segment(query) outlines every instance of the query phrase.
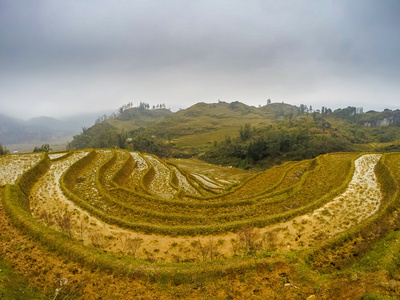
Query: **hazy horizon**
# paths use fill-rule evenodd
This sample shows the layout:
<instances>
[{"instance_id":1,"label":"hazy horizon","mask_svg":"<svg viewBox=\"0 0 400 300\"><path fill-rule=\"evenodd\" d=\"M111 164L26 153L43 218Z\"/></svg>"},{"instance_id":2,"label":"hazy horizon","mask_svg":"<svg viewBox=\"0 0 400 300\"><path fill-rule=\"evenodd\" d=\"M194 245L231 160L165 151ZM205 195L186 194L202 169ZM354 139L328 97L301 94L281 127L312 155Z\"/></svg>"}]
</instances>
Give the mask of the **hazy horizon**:
<instances>
[{"instance_id":1,"label":"hazy horizon","mask_svg":"<svg viewBox=\"0 0 400 300\"><path fill-rule=\"evenodd\" d=\"M22 116L18 116L18 114L11 114L0 112L0 115L3 115L17 120L26 121L39 118L51 118L56 119L60 121L67 121L72 118L82 118L87 117L91 118L95 117L99 117L105 114L108 116L114 112L117 112L117 109L112 109L114 110L108 109L110 110L93 111L83 112L79 112L70 114L62 115L64 114L56 115L37 115L26 117Z\"/></svg>"},{"instance_id":2,"label":"hazy horizon","mask_svg":"<svg viewBox=\"0 0 400 300\"><path fill-rule=\"evenodd\" d=\"M118 110L117 108L111 109L99 111L78 112L74 114L62 115L40 115L25 117L18 116L18 114L14 115L0 112L0 115L2 115L15 119L15 120L28 121L39 118L51 118L56 119L60 121L67 121L72 118L82 118L87 117L93 119L93 125L96 117L100 117L104 115L110 116L114 113L118 114ZM312 106L314 111L317 110L321 110L322 106L329 108L333 110L340 108L341 109L347 108L349 106L355 106L350 103L349 105L339 107L335 106L334 107L327 105L322 104L321 106ZM199 101L199 102L191 104L188 107L170 108L166 102L165 108L171 110L171 112L176 112L182 109L186 109L198 103L200 103L203 101ZM386 107L382 109L369 109L363 106L356 106L358 107L362 107L364 112L368 111L373 110L380 112L387 108L393 110L400 109L400 107ZM299 106L300 105L294 104L287 102L279 102L273 101L270 103L283 103L291 105ZM219 99L214 102L206 102L209 103L216 103L219 101L230 103L232 102L229 102ZM242 102L243 104L251 106L257 107L260 105L255 105L249 104ZM159 103L149 103L151 110L153 105L157 105ZM139 107L140 103L138 105L134 105L134 107ZM301 103L306 105L311 106L306 103ZM267 105L267 103L263 103L262 105ZM240 102L242 101L236 100Z\"/></svg>"},{"instance_id":3,"label":"hazy horizon","mask_svg":"<svg viewBox=\"0 0 400 300\"><path fill-rule=\"evenodd\" d=\"M17 1L4 0L0 2L0 59L2 66L0 70L0 113L25 119L42 116L60 118L71 115L116 109L122 105L132 101L135 107L142 101L154 105L163 103L174 111L200 102L237 101L253 106L264 105L269 98L274 102L283 102L295 105L306 104L318 108L325 106L333 109L350 106L364 107L364 111L400 108L398 99L400 94L400 18L400 2L395 0L379 1L368 0L288 1L219 1L203 0L194 2L170 1L81 1L77 2Z\"/></svg>"}]
</instances>

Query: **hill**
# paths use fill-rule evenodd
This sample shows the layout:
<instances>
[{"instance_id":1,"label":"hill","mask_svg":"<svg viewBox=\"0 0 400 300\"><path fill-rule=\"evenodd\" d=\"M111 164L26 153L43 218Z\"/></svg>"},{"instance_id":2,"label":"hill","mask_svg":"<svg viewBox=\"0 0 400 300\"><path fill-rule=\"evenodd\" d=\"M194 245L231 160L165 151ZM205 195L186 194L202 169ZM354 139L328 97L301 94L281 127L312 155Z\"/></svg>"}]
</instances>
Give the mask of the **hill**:
<instances>
[{"instance_id":1,"label":"hill","mask_svg":"<svg viewBox=\"0 0 400 300\"><path fill-rule=\"evenodd\" d=\"M134 133L143 131L143 128L151 125L173 113L168 109L162 108L152 109L148 109L146 103L141 103L139 107L124 106L119 109L119 114L113 114L109 116L105 115L97 119L96 124L89 128L83 128L82 134L74 136L73 140L68 145L68 149L99 148L110 148L119 147L123 149L127 147L127 141ZM144 143L149 145L143 150L160 155L163 155L163 150L159 150L162 152L156 152L155 148L157 145L153 147L154 141L152 141L146 137Z\"/></svg>"},{"instance_id":2,"label":"hill","mask_svg":"<svg viewBox=\"0 0 400 300\"><path fill-rule=\"evenodd\" d=\"M1 140L3 144L8 144L13 143L17 141L22 137L25 139L26 138L28 133L26 128L24 126L24 121L6 116L7 115L0 114L0 140Z\"/></svg>"},{"instance_id":3,"label":"hill","mask_svg":"<svg viewBox=\"0 0 400 300\"><path fill-rule=\"evenodd\" d=\"M114 147L152 153L161 156L186 157L197 157L213 163L245 167L257 165L264 168L283 161L311 158L324 153L343 151L368 151L380 148L396 150L396 141L400 139L399 111L368 112L364 114L361 108L349 107L333 111L328 108L314 110L305 105L295 106L283 103L273 103L260 107L249 106L239 102L226 103L221 101L217 104L198 103L188 108L172 113L168 110L158 109L151 109L143 102L140 107L124 109L120 115L104 119L74 138L70 145L70 149Z\"/></svg>"},{"instance_id":4,"label":"hill","mask_svg":"<svg viewBox=\"0 0 400 300\"><path fill-rule=\"evenodd\" d=\"M286 104L273 104L259 108L248 106L239 102L225 103L227 102L220 102L211 104L203 103L196 104L186 109L181 110L153 125L146 128L151 134L166 140L171 140L181 151L187 149L190 153L196 148L222 141L228 136L234 136L238 134L240 127L247 123L253 126L267 126L273 124L276 116L290 113L296 107Z\"/></svg>"}]
</instances>

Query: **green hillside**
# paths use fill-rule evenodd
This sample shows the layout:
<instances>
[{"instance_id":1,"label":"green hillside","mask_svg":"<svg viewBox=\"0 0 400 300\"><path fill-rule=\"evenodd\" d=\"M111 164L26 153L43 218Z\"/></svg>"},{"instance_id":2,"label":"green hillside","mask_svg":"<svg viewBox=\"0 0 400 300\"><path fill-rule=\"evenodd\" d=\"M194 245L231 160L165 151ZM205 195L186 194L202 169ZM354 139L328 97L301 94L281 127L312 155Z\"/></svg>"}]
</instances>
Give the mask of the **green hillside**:
<instances>
[{"instance_id":1,"label":"green hillside","mask_svg":"<svg viewBox=\"0 0 400 300\"><path fill-rule=\"evenodd\" d=\"M69 145L70 149L97 148L119 148L151 153L164 157L197 157L208 162L245 168L257 166L264 168L283 161L311 158L324 153L350 151L396 151L399 147L396 141L400 139L400 112L388 110L381 112L371 111L364 113L361 108L349 107L333 111L329 108L313 109L305 105L295 106L283 103L273 103L260 107L249 106L239 102L227 103L221 101L217 103L199 103L174 113L160 106L150 109L150 105L142 102L139 107L131 107L121 110L119 115L101 120L75 137Z\"/></svg>"},{"instance_id":2,"label":"green hillside","mask_svg":"<svg viewBox=\"0 0 400 300\"><path fill-rule=\"evenodd\" d=\"M287 104L273 104L258 108L238 102L228 103L224 102L210 104L202 103L196 104L187 109L179 111L156 124L148 128L149 132L162 138L168 138L181 150L186 149L193 150L194 148L203 147L209 144L225 140L226 136L237 136L239 131L240 127L247 123L253 126L267 126L273 124L276 120L277 116L290 113L297 108Z\"/></svg>"},{"instance_id":3,"label":"green hillside","mask_svg":"<svg viewBox=\"0 0 400 300\"><path fill-rule=\"evenodd\" d=\"M119 109L119 115L114 114L109 117L105 115L99 118L93 126L89 128L84 128L81 134L74 136L73 140L68 144L68 148L73 149L114 147L125 148L126 139L136 130L151 125L173 113L168 109L163 108L151 109L153 110L148 109L146 103L141 103L139 107L124 106Z\"/></svg>"}]
</instances>

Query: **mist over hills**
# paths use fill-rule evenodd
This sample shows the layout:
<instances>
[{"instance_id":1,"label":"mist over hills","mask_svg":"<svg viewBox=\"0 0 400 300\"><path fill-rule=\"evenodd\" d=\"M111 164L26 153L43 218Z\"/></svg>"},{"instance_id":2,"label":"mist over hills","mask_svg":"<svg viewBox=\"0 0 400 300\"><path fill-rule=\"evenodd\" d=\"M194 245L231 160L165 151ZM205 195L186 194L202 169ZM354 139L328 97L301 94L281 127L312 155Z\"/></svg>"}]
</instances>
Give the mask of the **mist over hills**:
<instances>
[{"instance_id":1,"label":"mist over hills","mask_svg":"<svg viewBox=\"0 0 400 300\"><path fill-rule=\"evenodd\" d=\"M0 113L0 141L3 145L14 144L27 144L48 143L52 140L66 137L70 137L81 132L83 127L89 127L94 124L100 113L88 113L90 114L76 115L59 119L45 116L37 117L26 120L15 118Z\"/></svg>"}]
</instances>

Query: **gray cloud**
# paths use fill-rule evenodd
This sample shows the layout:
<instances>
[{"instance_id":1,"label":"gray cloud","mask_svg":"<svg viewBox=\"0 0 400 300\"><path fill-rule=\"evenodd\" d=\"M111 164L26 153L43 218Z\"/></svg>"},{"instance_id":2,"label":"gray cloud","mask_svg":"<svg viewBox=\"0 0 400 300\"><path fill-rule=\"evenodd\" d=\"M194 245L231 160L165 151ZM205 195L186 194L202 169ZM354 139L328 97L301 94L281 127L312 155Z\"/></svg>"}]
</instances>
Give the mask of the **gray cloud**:
<instances>
[{"instance_id":1,"label":"gray cloud","mask_svg":"<svg viewBox=\"0 0 400 300\"><path fill-rule=\"evenodd\" d=\"M397 0L377 1L368 0L288 1L178 1L105 1L17 1L5 0L0 3L0 110L6 113L21 112L27 117L39 115L59 116L76 112L114 108L129 101L137 102L164 103L173 108L186 107L199 101L241 101L252 105L265 104L267 98L297 104L301 103L335 108L350 105L363 106L367 109L397 108L399 91L400 47L399 20L400 4Z\"/></svg>"}]
</instances>

